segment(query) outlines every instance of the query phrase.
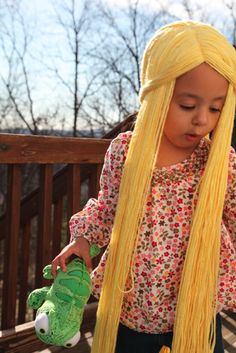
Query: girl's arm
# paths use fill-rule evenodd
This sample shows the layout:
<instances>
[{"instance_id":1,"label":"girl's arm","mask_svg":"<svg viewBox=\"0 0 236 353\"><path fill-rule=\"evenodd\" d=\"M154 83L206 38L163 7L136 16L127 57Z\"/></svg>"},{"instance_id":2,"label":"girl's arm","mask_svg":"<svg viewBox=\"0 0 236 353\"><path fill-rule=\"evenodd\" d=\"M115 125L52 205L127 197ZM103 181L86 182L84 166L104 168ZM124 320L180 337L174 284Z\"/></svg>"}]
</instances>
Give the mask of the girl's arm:
<instances>
[{"instance_id":1,"label":"girl's arm","mask_svg":"<svg viewBox=\"0 0 236 353\"><path fill-rule=\"evenodd\" d=\"M230 235L235 248L236 250L236 155L235 151L232 147L230 153L229 165L229 169L228 184L225 201L223 216L224 223Z\"/></svg>"},{"instance_id":2,"label":"girl's arm","mask_svg":"<svg viewBox=\"0 0 236 353\"><path fill-rule=\"evenodd\" d=\"M117 138L112 141L106 153L100 180L100 191L97 199L90 199L82 211L73 215L69 223L71 235L71 242L61 250L61 251L52 261L51 272L54 278L57 273L57 267L60 266L62 271L66 271L67 266L67 262L71 255L75 254L83 259L90 273L92 270L92 264L89 252L90 244L95 244L102 248L107 245L109 241L114 220L122 171L124 162L128 148L128 146L131 136L131 132L119 134Z\"/></svg>"},{"instance_id":3,"label":"girl's arm","mask_svg":"<svg viewBox=\"0 0 236 353\"><path fill-rule=\"evenodd\" d=\"M82 235L90 244L95 244L101 247L106 246L109 242L112 228L114 221L115 214L118 197L119 188L123 166L132 132L126 132L118 135L111 143L106 153L103 167L100 179L100 191L97 199L93 198L89 200L83 210L72 216L69 223L71 235L71 241L73 241Z\"/></svg>"}]
</instances>

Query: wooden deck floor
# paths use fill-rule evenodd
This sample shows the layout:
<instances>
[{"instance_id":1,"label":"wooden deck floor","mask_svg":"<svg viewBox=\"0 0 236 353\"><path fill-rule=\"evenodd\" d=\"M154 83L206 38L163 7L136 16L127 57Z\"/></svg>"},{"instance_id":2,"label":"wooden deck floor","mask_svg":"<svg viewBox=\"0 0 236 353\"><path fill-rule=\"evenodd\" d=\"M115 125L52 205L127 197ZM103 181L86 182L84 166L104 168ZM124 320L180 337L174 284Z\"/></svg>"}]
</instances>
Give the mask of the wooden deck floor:
<instances>
[{"instance_id":1,"label":"wooden deck floor","mask_svg":"<svg viewBox=\"0 0 236 353\"><path fill-rule=\"evenodd\" d=\"M236 353L236 313L231 313L227 312L229 313L222 313L222 322L223 326L222 330L223 336L224 341L225 353Z\"/></svg>"},{"instance_id":2,"label":"wooden deck floor","mask_svg":"<svg viewBox=\"0 0 236 353\"><path fill-rule=\"evenodd\" d=\"M222 329L224 341L225 351L223 352L228 353L236 353L236 313L222 313L222 319L223 329ZM60 347L52 347L39 352L41 353L66 353L64 352L71 353L90 353L92 342L92 332L86 332L81 339L80 343L75 347L71 349L64 349ZM35 353L38 352L37 350Z\"/></svg>"}]
</instances>

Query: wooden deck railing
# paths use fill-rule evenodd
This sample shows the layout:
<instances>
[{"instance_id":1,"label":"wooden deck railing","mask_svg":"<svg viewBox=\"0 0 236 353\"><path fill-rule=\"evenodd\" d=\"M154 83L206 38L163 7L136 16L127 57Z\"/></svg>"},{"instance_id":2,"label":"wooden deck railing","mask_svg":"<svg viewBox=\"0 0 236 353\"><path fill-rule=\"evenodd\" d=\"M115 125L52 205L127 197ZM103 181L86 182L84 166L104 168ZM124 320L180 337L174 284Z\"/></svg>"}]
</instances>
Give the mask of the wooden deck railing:
<instances>
[{"instance_id":1,"label":"wooden deck railing","mask_svg":"<svg viewBox=\"0 0 236 353\"><path fill-rule=\"evenodd\" d=\"M14 329L17 324L22 324L32 319L26 308L26 299L28 294L32 289L40 287L45 284L42 278L42 268L49 263L67 241L69 236L67 228L68 221L71 215L81 209L85 200L90 197L97 197L99 179L105 152L111 140L97 139L88 139L0 134L0 164L2 176L0 178L4 178L4 172L7 176L7 187L5 207L0 219L0 288L2 292L1 313L1 330ZM37 174L34 179L39 181L33 191L29 195L23 196L24 184L24 167L30 164L33 166L37 165ZM55 174L54 170L57 165L64 166ZM81 192L87 187L86 195L81 198Z\"/></svg>"}]
</instances>

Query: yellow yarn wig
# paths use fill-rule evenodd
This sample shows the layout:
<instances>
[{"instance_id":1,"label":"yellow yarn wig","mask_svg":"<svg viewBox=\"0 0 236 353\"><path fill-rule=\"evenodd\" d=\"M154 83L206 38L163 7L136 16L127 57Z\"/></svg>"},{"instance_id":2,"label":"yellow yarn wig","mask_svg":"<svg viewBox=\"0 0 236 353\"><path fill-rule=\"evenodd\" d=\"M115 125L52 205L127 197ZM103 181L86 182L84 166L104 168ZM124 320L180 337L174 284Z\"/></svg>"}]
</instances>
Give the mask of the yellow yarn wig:
<instances>
[{"instance_id":1,"label":"yellow yarn wig","mask_svg":"<svg viewBox=\"0 0 236 353\"><path fill-rule=\"evenodd\" d=\"M209 156L205 170L198 187L199 196L193 214L190 237L183 270L178 298L172 349L172 353L213 353L215 341L215 319L217 303L217 287L222 214L227 183L228 169L228 159L233 126L236 97L236 52L223 35L209 25L190 21L181 21L162 27L153 37L145 50L142 64L140 100L141 104L125 163L120 187L118 203L109 249L109 253L106 266L102 291L97 314L97 321L92 349L92 353L114 353L122 303L125 292L133 288L126 288L127 279L132 275L132 268L139 231L139 227L142 220L146 198L148 194L153 171L169 106L172 96L176 78L203 63L207 63L229 81L228 93L211 145ZM162 351L169 352L168 348Z\"/></svg>"}]
</instances>

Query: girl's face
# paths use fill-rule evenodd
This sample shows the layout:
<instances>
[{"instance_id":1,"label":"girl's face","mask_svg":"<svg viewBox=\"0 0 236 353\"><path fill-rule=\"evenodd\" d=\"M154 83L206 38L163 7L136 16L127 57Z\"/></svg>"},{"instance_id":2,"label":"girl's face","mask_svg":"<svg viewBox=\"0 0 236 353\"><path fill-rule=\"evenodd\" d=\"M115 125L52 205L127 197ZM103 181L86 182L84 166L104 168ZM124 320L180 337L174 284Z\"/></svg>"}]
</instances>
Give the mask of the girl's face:
<instances>
[{"instance_id":1,"label":"girl's face","mask_svg":"<svg viewBox=\"0 0 236 353\"><path fill-rule=\"evenodd\" d=\"M207 64L204 63L183 75L177 78L175 87L169 109L163 135L162 143L171 148L174 153L176 149L191 153L199 143L200 139L210 133L216 126L226 98L228 87L228 81L216 71Z\"/></svg>"}]
</instances>

